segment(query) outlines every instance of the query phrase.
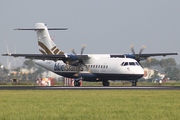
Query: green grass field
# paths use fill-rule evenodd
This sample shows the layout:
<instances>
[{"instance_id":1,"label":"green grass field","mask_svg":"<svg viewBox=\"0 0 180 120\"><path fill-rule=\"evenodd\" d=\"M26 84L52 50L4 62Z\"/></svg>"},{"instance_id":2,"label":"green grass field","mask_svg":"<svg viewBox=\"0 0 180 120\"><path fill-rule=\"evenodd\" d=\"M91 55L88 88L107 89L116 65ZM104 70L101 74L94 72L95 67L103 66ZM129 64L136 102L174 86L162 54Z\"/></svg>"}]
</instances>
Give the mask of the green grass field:
<instances>
[{"instance_id":1,"label":"green grass field","mask_svg":"<svg viewBox=\"0 0 180 120\"><path fill-rule=\"evenodd\" d=\"M180 120L180 91L171 90L165 91L167 90L16 90L12 91L8 90L2 90L0 93L0 120L26 120L53 119L58 120L60 119L69 120L73 119L78 120L83 120L87 119L94 120L103 120L107 119L108 120L112 119L123 120Z\"/></svg>"},{"instance_id":2,"label":"green grass field","mask_svg":"<svg viewBox=\"0 0 180 120\"><path fill-rule=\"evenodd\" d=\"M137 86L180 86L180 82L179 81L177 82L171 82L159 83L145 82L137 82ZM115 82L111 81L110 84L110 86L131 86L132 84L132 83L127 81L119 82ZM83 82L83 84L81 85L86 86L102 86L102 82Z\"/></svg>"}]
</instances>

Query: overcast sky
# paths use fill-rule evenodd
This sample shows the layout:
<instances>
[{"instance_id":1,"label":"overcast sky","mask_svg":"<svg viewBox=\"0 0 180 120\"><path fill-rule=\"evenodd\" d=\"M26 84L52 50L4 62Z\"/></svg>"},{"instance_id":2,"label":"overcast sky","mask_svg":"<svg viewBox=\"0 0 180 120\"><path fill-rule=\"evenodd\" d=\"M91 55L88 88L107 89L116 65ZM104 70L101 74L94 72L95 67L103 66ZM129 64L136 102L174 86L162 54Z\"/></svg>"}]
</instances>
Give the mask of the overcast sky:
<instances>
[{"instance_id":1,"label":"overcast sky","mask_svg":"<svg viewBox=\"0 0 180 120\"><path fill-rule=\"evenodd\" d=\"M73 46L75 50L79 54L83 44L87 45L84 52L85 54L92 53L97 53L107 54L112 53L116 54L131 53L130 46L134 43L134 48L137 54L142 45L147 46L143 53L147 53L180 52L180 0L28 0L30 1L22 0L0 0L0 35L1 39L0 48L0 54L7 53L5 42L7 43L10 53L14 53L16 48L16 53L39 53L38 48L36 34L34 31L15 31L14 28L34 28L35 23L41 22L46 23L48 27L67 27L68 31L50 31L50 35L55 37L55 43L63 52L70 53ZM7 57L0 56L0 62L5 66L7 66ZM176 63L180 63L180 55L176 56L168 56L176 59ZM162 59L165 57L155 57L158 59ZM17 65L22 64L17 61ZM12 60L13 56L9 59ZM20 59L23 61L26 59Z\"/></svg>"}]
</instances>

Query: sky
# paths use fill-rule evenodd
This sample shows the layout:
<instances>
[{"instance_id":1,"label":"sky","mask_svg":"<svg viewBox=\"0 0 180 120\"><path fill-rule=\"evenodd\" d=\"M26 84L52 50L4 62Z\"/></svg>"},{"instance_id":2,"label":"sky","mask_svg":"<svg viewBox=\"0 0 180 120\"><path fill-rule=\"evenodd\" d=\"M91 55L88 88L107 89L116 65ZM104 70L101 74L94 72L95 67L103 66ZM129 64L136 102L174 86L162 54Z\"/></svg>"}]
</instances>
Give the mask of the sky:
<instances>
[{"instance_id":1,"label":"sky","mask_svg":"<svg viewBox=\"0 0 180 120\"><path fill-rule=\"evenodd\" d=\"M74 47L76 53L80 53L83 44L87 45L84 51L84 54L131 54L130 46L133 44L136 53L138 53L142 45L147 46L143 53L153 53L176 52L180 53L180 6L180 0L106 0L33 0L29 1L21 0L0 0L1 4L0 5L0 54L7 53L6 42L10 53L21 53L26 54L39 53L36 34L34 31L16 31L15 28L34 28L36 23L42 22L47 24L48 27L66 27L69 29L65 31L50 31L50 36L55 36L54 40L56 45L64 52L71 53L71 48ZM175 56L157 57L154 57L158 59L174 58L178 64L180 61L180 55ZM7 66L7 57L3 56L0 56L0 62L5 66ZM16 59L16 65L22 65L23 64ZM13 61L13 57L9 57L9 61ZM19 58L22 62L26 59L23 58ZM13 62L12 65L15 65Z\"/></svg>"}]
</instances>

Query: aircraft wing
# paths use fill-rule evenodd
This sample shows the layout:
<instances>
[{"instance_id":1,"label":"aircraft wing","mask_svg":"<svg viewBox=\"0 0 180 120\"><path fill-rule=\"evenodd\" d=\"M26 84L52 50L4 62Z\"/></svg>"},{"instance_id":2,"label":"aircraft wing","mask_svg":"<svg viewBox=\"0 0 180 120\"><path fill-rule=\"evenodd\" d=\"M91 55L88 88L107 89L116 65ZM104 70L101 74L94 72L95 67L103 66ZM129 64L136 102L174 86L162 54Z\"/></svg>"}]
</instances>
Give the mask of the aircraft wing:
<instances>
[{"instance_id":1,"label":"aircraft wing","mask_svg":"<svg viewBox=\"0 0 180 120\"><path fill-rule=\"evenodd\" d=\"M137 55L139 58L139 60L143 60L149 58L149 57L158 56L163 56L164 57L168 55L178 55L178 53L148 53L146 54L122 54L120 55L116 54L118 55L113 54L115 55L110 55L110 57L118 57L122 58L123 57L130 58L134 58L134 60Z\"/></svg>"},{"instance_id":2,"label":"aircraft wing","mask_svg":"<svg viewBox=\"0 0 180 120\"><path fill-rule=\"evenodd\" d=\"M81 55L83 56L79 55L60 55L44 54L2 54L2 56L8 56L21 57L25 57L27 59L32 59L47 60L52 60L56 62L57 60L61 60L65 62L75 61L76 60L81 57L84 59L87 59L88 57L88 55ZM147 59L148 58L154 56L161 56L174 55L178 55L178 53L148 53L146 54L111 54L110 57L113 58L126 58L124 57L128 58L132 58L138 60L138 61Z\"/></svg>"},{"instance_id":3,"label":"aircraft wing","mask_svg":"<svg viewBox=\"0 0 180 120\"><path fill-rule=\"evenodd\" d=\"M72 59L76 59L76 57L80 57L81 55L75 55L77 56L71 55L59 55L45 54L2 54L2 56L6 56L21 57L25 57L27 59L32 59L47 60L52 60L56 62L58 60L63 60L64 62L67 61L71 61ZM82 55L82 58L84 59L88 58L88 55Z\"/></svg>"},{"instance_id":4,"label":"aircraft wing","mask_svg":"<svg viewBox=\"0 0 180 120\"><path fill-rule=\"evenodd\" d=\"M151 53L147 54L139 54L141 55L137 54L135 55L139 55L141 57L146 58L154 56L163 56L164 57L168 55L178 55L178 53Z\"/></svg>"}]
</instances>

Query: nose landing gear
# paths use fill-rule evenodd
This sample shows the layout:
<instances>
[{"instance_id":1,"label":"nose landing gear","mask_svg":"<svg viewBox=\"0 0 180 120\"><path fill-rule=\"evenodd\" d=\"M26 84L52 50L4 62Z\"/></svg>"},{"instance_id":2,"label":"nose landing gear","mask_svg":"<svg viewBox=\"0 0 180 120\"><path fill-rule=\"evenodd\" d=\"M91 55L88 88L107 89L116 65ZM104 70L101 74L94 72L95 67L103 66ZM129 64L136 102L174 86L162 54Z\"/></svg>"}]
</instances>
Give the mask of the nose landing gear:
<instances>
[{"instance_id":1,"label":"nose landing gear","mask_svg":"<svg viewBox=\"0 0 180 120\"><path fill-rule=\"evenodd\" d=\"M138 81L139 80L132 80L132 86L136 86Z\"/></svg>"}]
</instances>

